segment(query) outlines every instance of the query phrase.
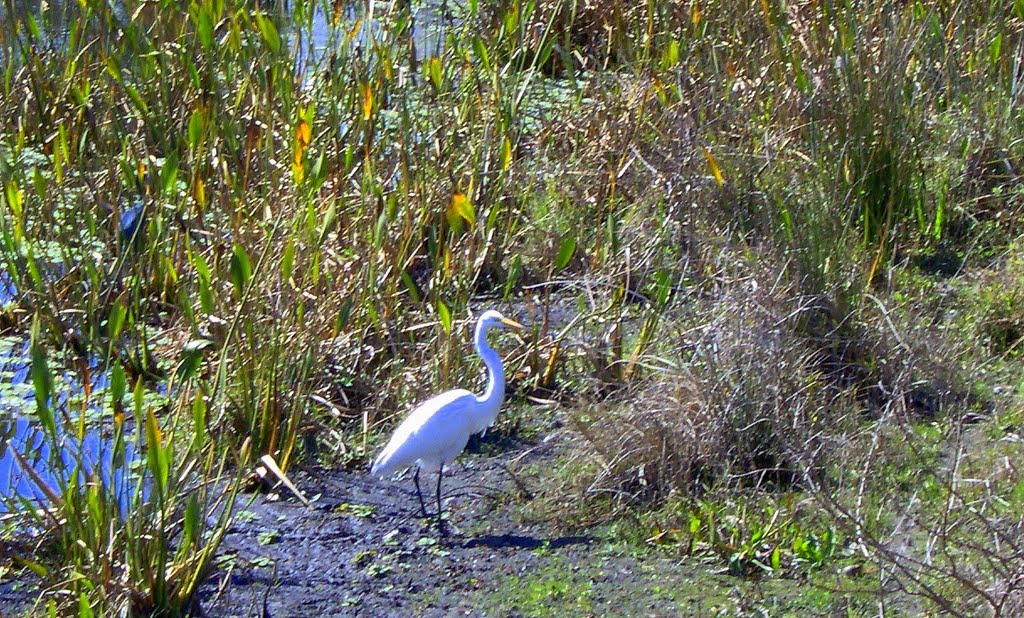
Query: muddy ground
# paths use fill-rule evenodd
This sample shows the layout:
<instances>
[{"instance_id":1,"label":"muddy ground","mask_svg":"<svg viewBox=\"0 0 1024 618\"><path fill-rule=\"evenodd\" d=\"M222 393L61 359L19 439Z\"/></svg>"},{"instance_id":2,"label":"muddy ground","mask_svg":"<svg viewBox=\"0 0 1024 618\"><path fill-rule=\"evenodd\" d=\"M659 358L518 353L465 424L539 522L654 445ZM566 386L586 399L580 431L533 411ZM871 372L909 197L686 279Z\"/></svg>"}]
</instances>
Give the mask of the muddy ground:
<instances>
[{"instance_id":1,"label":"muddy ground","mask_svg":"<svg viewBox=\"0 0 1024 618\"><path fill-rule=\"evenodd\" d=\"M389 482L375 479L363 470L307 469L295 474L300 489L315 501L310 509L285 492L278 498L261 496L245 507L223 547L224 567L204 590L204 608L210 616L289 616L312 615L347 616L435 616L472 615L498 579L537 569L545 554L559 554L572 563L589 551L596 540L593 536L558 534L551 527L523 522L518 513L527 487L520 488L508 470L549 457L556 444L520 445L494 457L465 456L445 476L446 535L440 535L434 520L423 520L410 474ZM422 481L428 511L434 513L433 476Z\"/></svg>"},{"instance_id":2,"label":"muddy ground","mask_svg":"<svg viewBox=\"0 0 1024 618\"><path fill-rule=\"evenodd\" d=\"M202 606L209 616L291 617L296 616L652 616L847 615L848 601L804 582L780 579L746 580L725 575L717 565L691 558L679 559L618 543L605 531L582 531L570 521L546 522L530 500L544 476L533 472L554 465L564 445L558 434L536 443L512 443L496 454L463 456L444 479L449 534L442 538L433 522L422 520L411 477L381 482L361 470L307 469L296 475L302 492L317 499L309 509L290 496L258 497L247 507L224 545L222 567L203 590Z\"/></svg>"},{"instance_id":3,"label":"muddy ground","mask_svg":"<svg viewBox=\"0 0 1024 618\"><path fill-rule=\"evenodd\" d=\"M546 522L530 498L544 478L538 471L555 464L564 445L558 433L536 443L486 444L489 455L467 454L444 477L448 535L441 537L432 521L422 520L410 476L383 482L360 470L313 467L292 471L293 480L313 504L308 508L288 492L242 496L235 523L219 552L218 569L200 591L199 612L209 617L398 616L838 616L855 609L848 598L803 582L778 578L740 579L722 573L721 565L691 557L680 558L617 542L606 531L581 531L570 521ZM0 616L24 614L32 587L21 578L0 583Z\"/></svg>"}]
</instances>

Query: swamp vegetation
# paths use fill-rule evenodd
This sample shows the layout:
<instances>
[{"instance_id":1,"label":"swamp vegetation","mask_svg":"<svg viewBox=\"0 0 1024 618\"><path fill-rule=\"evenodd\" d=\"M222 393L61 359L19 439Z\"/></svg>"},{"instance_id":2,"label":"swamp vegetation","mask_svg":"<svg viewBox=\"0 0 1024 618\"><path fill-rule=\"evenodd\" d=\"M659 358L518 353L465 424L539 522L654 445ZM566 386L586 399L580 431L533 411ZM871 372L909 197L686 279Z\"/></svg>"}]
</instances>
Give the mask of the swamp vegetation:
<instances>
[{"instance_id":1,"label":"swamp vegetation","mask_svg":"<svg viewBox=\"0 0 1024 618\"><path fill-rule=\"evenodd\" d=\"M0 10L0 350L0 456L33 492L6 490L0 499L0 578L32 583L32 600L18 612L53 615L184 615L195 612L239 503L261 484L253 470L362 470L409 405L447 387L474 387L481 368L468 349L469 314L496 307L530 327L499 342L510 378L510 398L483 450L560 438L556 456L514 472L531 490L509 498L522 520L599 536L659 564L643 594L676 593L693 573L779 589L820 584L820 615L1022 615L1024 608L1024 13L1023 1L761 0L474 0L443 2L80 0L73 2L4 1ZM568 571L556 556L545 570L506 577L479 606L492 615L602 614L579 571ZM102 457L62 456L100 435ZM717 615L747 614L724 601Z\"/></svg>"}]
</instances>

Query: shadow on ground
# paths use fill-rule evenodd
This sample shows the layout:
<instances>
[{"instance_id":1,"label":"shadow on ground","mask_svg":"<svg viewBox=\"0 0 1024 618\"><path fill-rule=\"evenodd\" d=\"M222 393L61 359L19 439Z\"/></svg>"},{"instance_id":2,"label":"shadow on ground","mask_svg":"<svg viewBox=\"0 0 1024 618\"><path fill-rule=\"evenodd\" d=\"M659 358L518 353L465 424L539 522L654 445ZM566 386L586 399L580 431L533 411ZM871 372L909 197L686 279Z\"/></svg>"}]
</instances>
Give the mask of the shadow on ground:
<instances>
[{"instance_id":1,"label":"shadow on ground","mask_svg":"<svg viewBox=\"0 0 1024 618\"><path fill-rule=\"evenodd\" d=\"M596 537L586 536L566 536L547 539L542 539L531 536L506 534L502 535L484 535L465 542L463 546L467 548L486 547L497 549L515 548L524 549L534 549L543 548L555 550L574 545L592 543Z\"/></svg>"}]
</instances>

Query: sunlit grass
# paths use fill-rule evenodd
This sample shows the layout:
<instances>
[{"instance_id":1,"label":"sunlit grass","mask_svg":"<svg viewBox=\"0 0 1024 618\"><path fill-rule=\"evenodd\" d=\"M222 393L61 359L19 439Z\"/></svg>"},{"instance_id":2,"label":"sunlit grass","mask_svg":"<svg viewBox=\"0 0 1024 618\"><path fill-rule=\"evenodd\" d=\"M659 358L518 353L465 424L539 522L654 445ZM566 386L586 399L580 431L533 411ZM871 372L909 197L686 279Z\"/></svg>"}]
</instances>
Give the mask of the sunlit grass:
<instances>
[{"instance_id":1,"label":"sunlit grass","mask_svg":"<svg viewBox=\"0 0 1024 618\"><path fill-rule=\"evenodd\" d=\"M846 493L864 490L835 470L835 457L871 458L875 426L935 415L955 425L968 412L987 411L985 391L1020 369L1019 271L1019 248L1021 196L1020 48L1024 14L1020 3L646 2L468 2L449 18L417 3L297 2L272 8L247 2L48 3L31 13L9 0L0 27L0 202L0 256L13 295L0 314L4 335L28 340L36 404L24 406L49 435L98 427L144 453L145 468L125 470L151 489L122 514L100 484L56 486L49 512L29 510L45 530L67 519L51 564L34 559L58 606L186 610L228 523L235 482L266 454L285 469L309 454L361 465L391 422L425 392L464 383L477 368L466 349L468 313L498 303L531 320L529 336L507 342L515 395L569 403L582 457L604 457L605 467L581 484L616 495L597 515L662 505L671 496L743 490L763 467L784 468L790 486L758 489L810 491L824 478ZM739 560L715 549L740 574L773 559L754 544ZM725 546L756 537L757 517L741 511ZM106 380L99 392L60 393L64 371L81 383ZM145 539L116 556L98 549L126 536ZM861 520L834 537L853 547ZM795 553L800 527L774 545ZM702 430L701 440L682 439L689 422ZM908 472L895 464L881 476L895 479ZM981 285L959 283L983 271Z\"/></svg>"}]
</instances>

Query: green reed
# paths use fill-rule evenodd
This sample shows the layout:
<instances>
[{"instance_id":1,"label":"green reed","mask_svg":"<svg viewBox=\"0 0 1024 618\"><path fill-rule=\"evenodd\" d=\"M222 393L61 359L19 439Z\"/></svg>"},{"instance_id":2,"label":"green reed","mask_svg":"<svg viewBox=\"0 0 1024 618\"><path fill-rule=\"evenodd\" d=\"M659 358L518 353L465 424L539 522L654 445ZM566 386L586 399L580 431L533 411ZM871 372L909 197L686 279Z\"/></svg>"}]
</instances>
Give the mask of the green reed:
<instances>
[{"instance_id":1,"label":"green reed","mask_svg":"<svg viewBox=\"0 0 1024 618\"><path fill-rule=\"evenodd\" d=\"M723 245L750 259L784 263L777 280L799 294L820 295L841 315L863 306L864 292L878 292L907 253L930 251L975 234L990 252L1015 233L1012 219L990 211L1014 206L1000 177L955 185L966 159L1011 166L1020 143L1018 72L1022 7L939 3L831 2L742 4L734 2L468 2L451 21L428 22L414 2L349 6L339 2L267 3L194 1L52 3L29 14L9 0L0 33L0 177L4 207L0 243L4 271L19 292L0 320L11 333L35 330L34 349L89 366L95 358L122 396L166 388L166 406L110 404L99 423L124 423L147 448L147 477L161 489L123 522L89 487L54 488L64 507L96 512L92 530L73 530L93 549L108 531L152 524L126 573L137 607L185 608L227 523L193 531L196 514L227 513L234 479L267 454L285 469L304 455L297 438L336 430L345 456L361 462L382 431L428 388L454 385L477 368L465 345L469 309L504 302L538 317L529 339L508 350L510 372L521 390L598 397L650 375L652 358L673 357L671 326L694 293L712 294L746 279L725 275ZM58 428L78 420L50 403L39 407L40 423ZM548 324L558 303L580 308L578 320ZM82 584L87 606L111 607L98 590ZM85 554L65 542L68 564L85 564ZM127 238L122 225L136 214L142 224ZM322 23L323 41L313 41L313 23Z\"/></svg>"}]
</instances>

